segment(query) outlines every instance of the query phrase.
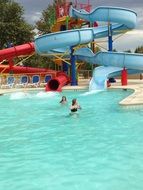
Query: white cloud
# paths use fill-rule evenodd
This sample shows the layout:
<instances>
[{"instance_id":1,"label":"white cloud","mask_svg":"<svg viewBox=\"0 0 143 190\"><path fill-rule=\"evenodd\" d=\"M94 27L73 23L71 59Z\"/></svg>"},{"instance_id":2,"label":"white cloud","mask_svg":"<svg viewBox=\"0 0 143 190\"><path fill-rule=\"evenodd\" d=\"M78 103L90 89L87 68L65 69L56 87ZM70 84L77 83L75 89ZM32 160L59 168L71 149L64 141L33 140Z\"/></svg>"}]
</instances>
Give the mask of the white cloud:
<instances>
[{"instance_id":1,"label":"white cloud","mask_svg":"<svg viewBox=\"0 0 143 190\"><path fill-rule=\"evenodd\" d=\"M130 31L128 32L116 41L115 41L114 45L116 49L122 51L129 50L129 49L133 51L139 46L142 46L143 44L143 31L139 30L132 30L134 31Z\"/></svg>"},{"instance_id":2,"label":"white cloud","mask_svg":"<svg viewBox=\"0 0 143 190\"><path fill-rule=\"evenodd\" d=\"M41 12L31 12L30 14L26 14L25 17L26 20L31 24L35 23L39 20L41 16Z\"/></svg>"},{"instance_id":3,"label":"white cloud","mask_svg":"<svg viewBox=\"0 0 143 190\"><path fill-rule=\"evenodd\" d=\"M134 51L138 46L142 46L143 44L143 31L141 30L139 30L135 29L137 30L133 30L126 33L122 35L117 36L113 36L113 49L116 49L118 51L122 51L131 50L133 53ZM108 49L108 37L105 37L107 38L96 40L94 41L97 42L98 45L103 47L103 51L104 49ZM102 42L103 41L105 42Z\"/></svg>"},{"instance_id":4,"label":"white cloud","mask_svg":"<svg viewBox=\"0 0 143 190\"><path fill-rule=\"evenodd\" d=\"M143 31L138 29L134 29L136 30L129 31L125 34L127 35L143 35Z\"/></svg>"}]
</instances>

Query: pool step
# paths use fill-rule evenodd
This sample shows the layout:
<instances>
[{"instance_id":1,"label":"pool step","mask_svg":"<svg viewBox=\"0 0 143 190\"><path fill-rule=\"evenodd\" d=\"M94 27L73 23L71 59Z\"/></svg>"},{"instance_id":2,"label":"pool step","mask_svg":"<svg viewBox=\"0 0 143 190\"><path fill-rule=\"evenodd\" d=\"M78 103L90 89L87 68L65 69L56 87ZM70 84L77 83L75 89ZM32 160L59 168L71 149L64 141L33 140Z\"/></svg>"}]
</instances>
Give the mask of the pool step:
<instances>
[{"instance_id":1,"label":"pool step","mask_svg":"<svg viewBox=\"0 0 143 190\"><path fill-rule=\"evenodd\" d=\"M80 86L89 86L89 81L91 80L87 79L79 79L78 84Z\"/></svg>"}]
</instances>

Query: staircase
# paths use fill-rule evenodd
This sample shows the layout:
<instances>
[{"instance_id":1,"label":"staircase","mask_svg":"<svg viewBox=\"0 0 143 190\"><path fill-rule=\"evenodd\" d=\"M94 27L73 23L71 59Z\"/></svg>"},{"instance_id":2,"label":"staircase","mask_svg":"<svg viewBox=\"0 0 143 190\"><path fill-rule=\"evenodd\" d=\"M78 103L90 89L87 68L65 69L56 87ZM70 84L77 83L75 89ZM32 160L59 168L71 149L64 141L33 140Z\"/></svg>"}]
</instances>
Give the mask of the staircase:
<instances>
[{"instance_id":1,"label":"staircase","mask_svg":"<svg viewBox=\"0 0 143 190\"><path fill-rule=\"evenodd\" d=\"M79 86L83 86L88 87L89 85L90 79L79 78L78 83Z\"/></svg>"}]
</instances>

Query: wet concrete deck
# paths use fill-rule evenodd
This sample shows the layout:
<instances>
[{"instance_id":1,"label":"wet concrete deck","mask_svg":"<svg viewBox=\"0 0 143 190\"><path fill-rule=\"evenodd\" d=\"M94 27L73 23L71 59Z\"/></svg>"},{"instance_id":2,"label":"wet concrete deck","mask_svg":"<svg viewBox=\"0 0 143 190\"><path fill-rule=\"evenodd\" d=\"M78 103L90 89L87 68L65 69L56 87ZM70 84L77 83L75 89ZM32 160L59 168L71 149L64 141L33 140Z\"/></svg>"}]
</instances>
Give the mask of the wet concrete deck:
<instances>
[{"instance_id":1,"label":"wet concrete deck","mask_svg":"<svg viewBox=\"0 0 143 190\"><path fill-rule=\"evenodd\" d=\"M112 85L109 89L111 88L112 89L130 89L134 90L132 94L124 99L120 102L119 103L120 105L125 106L141 105L143 105L143 80L129 80L128 82L128 86L121 86L120 82L118 80L117 83Z\"/></svg>"}]
</instances>

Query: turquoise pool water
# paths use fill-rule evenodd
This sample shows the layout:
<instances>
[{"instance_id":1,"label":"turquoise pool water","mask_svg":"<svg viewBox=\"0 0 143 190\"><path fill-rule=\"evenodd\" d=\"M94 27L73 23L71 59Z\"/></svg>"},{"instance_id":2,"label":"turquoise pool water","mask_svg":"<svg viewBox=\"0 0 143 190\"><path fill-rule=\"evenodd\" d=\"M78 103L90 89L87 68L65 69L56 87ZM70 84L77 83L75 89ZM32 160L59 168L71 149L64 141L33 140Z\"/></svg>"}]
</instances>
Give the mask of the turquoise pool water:
<instances>
[{"instance_id":1,"label":"turquoise pool water","mask_svg":"<svg viewBox=\"0 0 143 190\"><path fill-rule=\"evenodd\" d=\"M45 94L44 92L36 92L28 94L22 93L17 93L0 97L0 185L0 189L17 190L82 190L135 190L143 190L143 107L123 108L117 103L132 92L119 90L113 91L112 90L93 94L87 94L83 92L64 92L63 94L66 95L70 104L72 98L77 98L82 108L78 116L69 117L69 106L63 106L59 105L62 94Z\"/></svg>"}]
</instances>

